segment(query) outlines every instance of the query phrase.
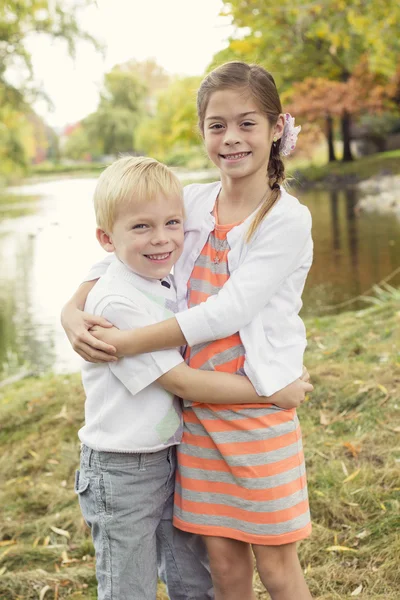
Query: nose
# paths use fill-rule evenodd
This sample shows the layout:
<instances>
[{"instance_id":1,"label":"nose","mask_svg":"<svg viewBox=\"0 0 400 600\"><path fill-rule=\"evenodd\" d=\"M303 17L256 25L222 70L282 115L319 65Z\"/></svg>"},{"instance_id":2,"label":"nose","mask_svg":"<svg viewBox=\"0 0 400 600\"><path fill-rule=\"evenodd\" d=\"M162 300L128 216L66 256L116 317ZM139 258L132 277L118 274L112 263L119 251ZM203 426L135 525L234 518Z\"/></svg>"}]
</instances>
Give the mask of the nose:
<instances>
[{"instance_id":1,"label":"nose","mask_svg":"<svg viewBox=\"0 0 400 600\"><path fill-rule=\"evenodd\" d=\"M153 245L162 246L169 243L169 241L167 233L164 227L154 228L152 239L151 242Z\"/></svg>"},{"instance_id":2,"label":"nose","mask_svg":"<svg viewBox=\"0 0 400 600\"><path fill-rule=\"evenodd\" d=\"M225 131L224 140L223 138L223 143L228 146L232 146L240 143L240 141L238 133L236 129L236 128L231 127L227 127Z\"/></svg>"}]
</instances>

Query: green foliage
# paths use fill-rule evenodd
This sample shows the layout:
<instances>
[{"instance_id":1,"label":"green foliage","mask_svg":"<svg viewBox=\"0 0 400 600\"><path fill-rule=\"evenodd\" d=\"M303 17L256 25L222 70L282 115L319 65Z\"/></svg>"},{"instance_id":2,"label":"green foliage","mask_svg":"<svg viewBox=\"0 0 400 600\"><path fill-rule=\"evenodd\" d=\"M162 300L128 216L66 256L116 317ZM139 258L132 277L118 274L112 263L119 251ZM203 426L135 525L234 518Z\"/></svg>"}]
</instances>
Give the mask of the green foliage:
<instances>
[{"instance_id":1,"label":"green foliage","mask_svg":"<svg viewBox=\"0 0 400 600\"><path fill-rule=\"evenodd\" d=\"M255 60L274 73L279 83L284 86L303 79L308 76L318 76L333 80L345 81L351 74L363 55L367 55L372 72L393 75L397 66L397 59L400 48L400 39L398 35L398 23L400 19L400 6L397 0L389 0L383 3L379 0L337 0L309 2L309 0L282 0L278 3L268 0L224 0L224 14L231 15L238 30L229 41L229 48L214 58L214 64L228 59Z\"/></svg>"},{"instance_id":2,"label":"green foliage","mask_svg":"<svg viewBox=\"0 0 400 600\"><path fill-rule=\"evenodd\" d=\"M159 93L155 114L141 121L137 134L137 145L140 150L172 165L174 156L182 157L191 149L195 154L198 162L203 155L201 138L197 128L196 94L200 81L200 77L184 77L175 79L164 91ZM205 165L207 160L204 156L204 162L201 166Z\"/></svg>"},{"instance_id":3,"label":"green foliage","mask_svg":"<svg viewBox=\"0 0 400 600\"><path fill-rule=\"evenodd\" d=\"M400 37L397 32L400 19L400 5L398 0L388 0L384 2L377 0L321 0L313 2L306 0L282 0L278 3L271 0L224 0L224 14L230 15L237 30L230 39L228 47L214 57L212 67L230 60L241 60L259 63L273 73L280 91L287 92L295 82L301 82L307 78L317 78L331 82L347 83L364 60L370 74L383 76L389 84L389 79L395 75L400 49ZM345 108L340 114L343 144L343 161L353 160L350 144L351 136L351 115L354 111ZM332 108L332 99L326 98L327 107ZM370 92L369 86L364 86L364 95Z\"/></svg>"},{"instance_id":4,"label":"green foliage","mask_svg":"<svg viewBox=\"0 0 400 600\"><path fill-rule=\"evenodd\" d=\"M93 0L59 0L55 2L48 0L3 0L0 4L0 176L18 175L26 170L37 143L34 133L27 123L27 115L32 115L31 102L37 92L32 85L32 71L31 58L25 44L27 37L33 33L65 41L71 55L75 54L77 40L85 40L98 46L94 39L79 27L77 16L80 10L90 4ZM7 76L8 72L18 70L20 83L17 88L11 84Z\"/></svg>"},{"instance_id":5,"label":"green foliage","mask_svg":"<svg viewBox=\"0 0 400 600\"><path fill-rule=\"evenodd\" d=\"M84 119L80 124L70 135L64 149L65 156L75 159L80 159L89 154L95 157L102 155L114 155L125 152L133 152L135 148L134 137L137 124L144 110L144 104L146 93L146 87L134 72L122 65L115 67L105 75L104 83L97 110Z\"/></svg>"}]
</instances>

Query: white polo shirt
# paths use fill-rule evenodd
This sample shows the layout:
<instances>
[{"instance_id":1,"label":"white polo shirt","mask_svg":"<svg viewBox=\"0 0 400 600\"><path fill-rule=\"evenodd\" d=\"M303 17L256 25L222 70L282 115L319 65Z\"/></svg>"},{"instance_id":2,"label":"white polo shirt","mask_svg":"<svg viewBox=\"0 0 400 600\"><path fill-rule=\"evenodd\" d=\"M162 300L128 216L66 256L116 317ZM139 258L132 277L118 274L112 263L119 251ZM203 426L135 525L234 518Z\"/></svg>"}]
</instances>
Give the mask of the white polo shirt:
<instances>
[{"instance_id":1,"label":"white polo shirt","mask_svg":"<svg viewBox=\"0 0 400 600\"><path fill-rule=\"evenodd\" d=\"M158 451L180 442L182 433L181 409L180 401L160 386L156 380L184 360L178 350L165 350L124 358L112 363L84 363L82 370L82 379L86 395L85 410L85 424L78 433L80 440L89 447L98 451L146 453ZM91 314L103 316L121 330L132 329L159 322L172 316L176 309L176 294L173 280L169 277L162 281L142 278L133 272L116 258L89 293L84 309Z\"/></svg>"}]
</instances>

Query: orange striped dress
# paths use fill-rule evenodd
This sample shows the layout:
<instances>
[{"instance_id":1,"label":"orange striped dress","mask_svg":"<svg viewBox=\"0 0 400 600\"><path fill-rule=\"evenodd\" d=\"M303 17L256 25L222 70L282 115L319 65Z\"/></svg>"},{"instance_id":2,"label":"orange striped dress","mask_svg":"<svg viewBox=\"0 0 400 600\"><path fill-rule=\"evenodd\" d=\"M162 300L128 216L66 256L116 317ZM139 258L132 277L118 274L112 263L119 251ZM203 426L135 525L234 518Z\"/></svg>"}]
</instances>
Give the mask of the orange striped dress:
<instances>
[{"instance_id":1,"label":"orange striped dress","mask_svg":"<svg viewBox=\"0 0 400 600\"><path fill-rule=\"evenodd\" d=\"M254 544L277 545L293 542L307 537L311 531L305 468L300 427L295 410L282 410L269 404L217 405L193 404L185 401L183 438L178 450L178 466L176 480L174 515L174 525L183 530L198 534L231 538ZM217 223L195 264L188 286L188 308L203 302L211 295L217 293L229 277L227 258L229 249L227 234L237 224L221 225ZM245 353L238 333L224 339L187 348L186 359L190 367L243 374Z\"/></svg>"}]
</instances>

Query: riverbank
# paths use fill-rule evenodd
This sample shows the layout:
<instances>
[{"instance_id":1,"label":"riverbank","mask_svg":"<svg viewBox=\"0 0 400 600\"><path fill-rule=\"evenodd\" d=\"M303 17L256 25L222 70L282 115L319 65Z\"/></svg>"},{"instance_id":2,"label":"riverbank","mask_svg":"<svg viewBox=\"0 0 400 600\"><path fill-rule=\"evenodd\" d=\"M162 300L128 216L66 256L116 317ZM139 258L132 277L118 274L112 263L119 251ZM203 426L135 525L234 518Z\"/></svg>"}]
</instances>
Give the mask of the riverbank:
<instances>
[{"instance_id":1,"label":"riverbank","mask_svg":"<svg viewBox=\"0 0 400 600\"><path fill-rule=\"evenodd\" d=\"M364 180L382 175L393 175L400 174L400 149L395 151L380 153L359 158L349 163L338 162L315 166L311 164L297 168L295 160L292 164L290 159L287 164L287 171L295 184L304 188L319 186L325 186L333 188L357 183ZM76 165L68 165L44 163L32 167L25 181L40 181L44 179L58 179L64 177L97 177L106 166L102 163L87 163ZM178 166L176 172L183 175L184 184L195 179L192 177L186 178L184 174L191 171ZM209 179L213 180L218 177L217 171L209 168Z\"/></svg>"},{"instance_id":2,"label":"riverbank","mask_svg":"<svg viewBox=\"0 0 400 600\"><path fill-rule=\"evenodd\" d=\"M300 545L301 560L314 597L323 600L335 600L359 595L364 600L399 600L400 574L396 564L400 552L399 467L400 400L399 396L400 368L394 342L400 338L399 290L380 294L379 303L356 313L307 320L309 343L306 360L317 390L300 410L306 456L313 525L313 536ZM0 390L0 480L5 481L0 490L0 502L3 514L0 539L0 597L4 600L56 600L64 598L86 600L95 599L94 557L89 534L81 518L73 487L79 452L76 433L82 423L83 399L79 375L53 376L25 380ZM264 600L268 597L256 580L258 598ZM160 585L158 600L165 600L166 596Z\"/></svg>"},{"instance_id":3,"label":"riverbank","mask_svg":"<svg viewBox=\"0 0 400 600\"><path fill-rule=\"evenodd\" d=\"M288 170L293 177L293 183L304 188L325 186L331 188L337 188L354 184L375 177L400 174L400 149L395 151L380 153L358 158L352 162L344 163L339 161L320 166L308 166L292 170L289 162Z\"/></svg>"}]
</instances>

